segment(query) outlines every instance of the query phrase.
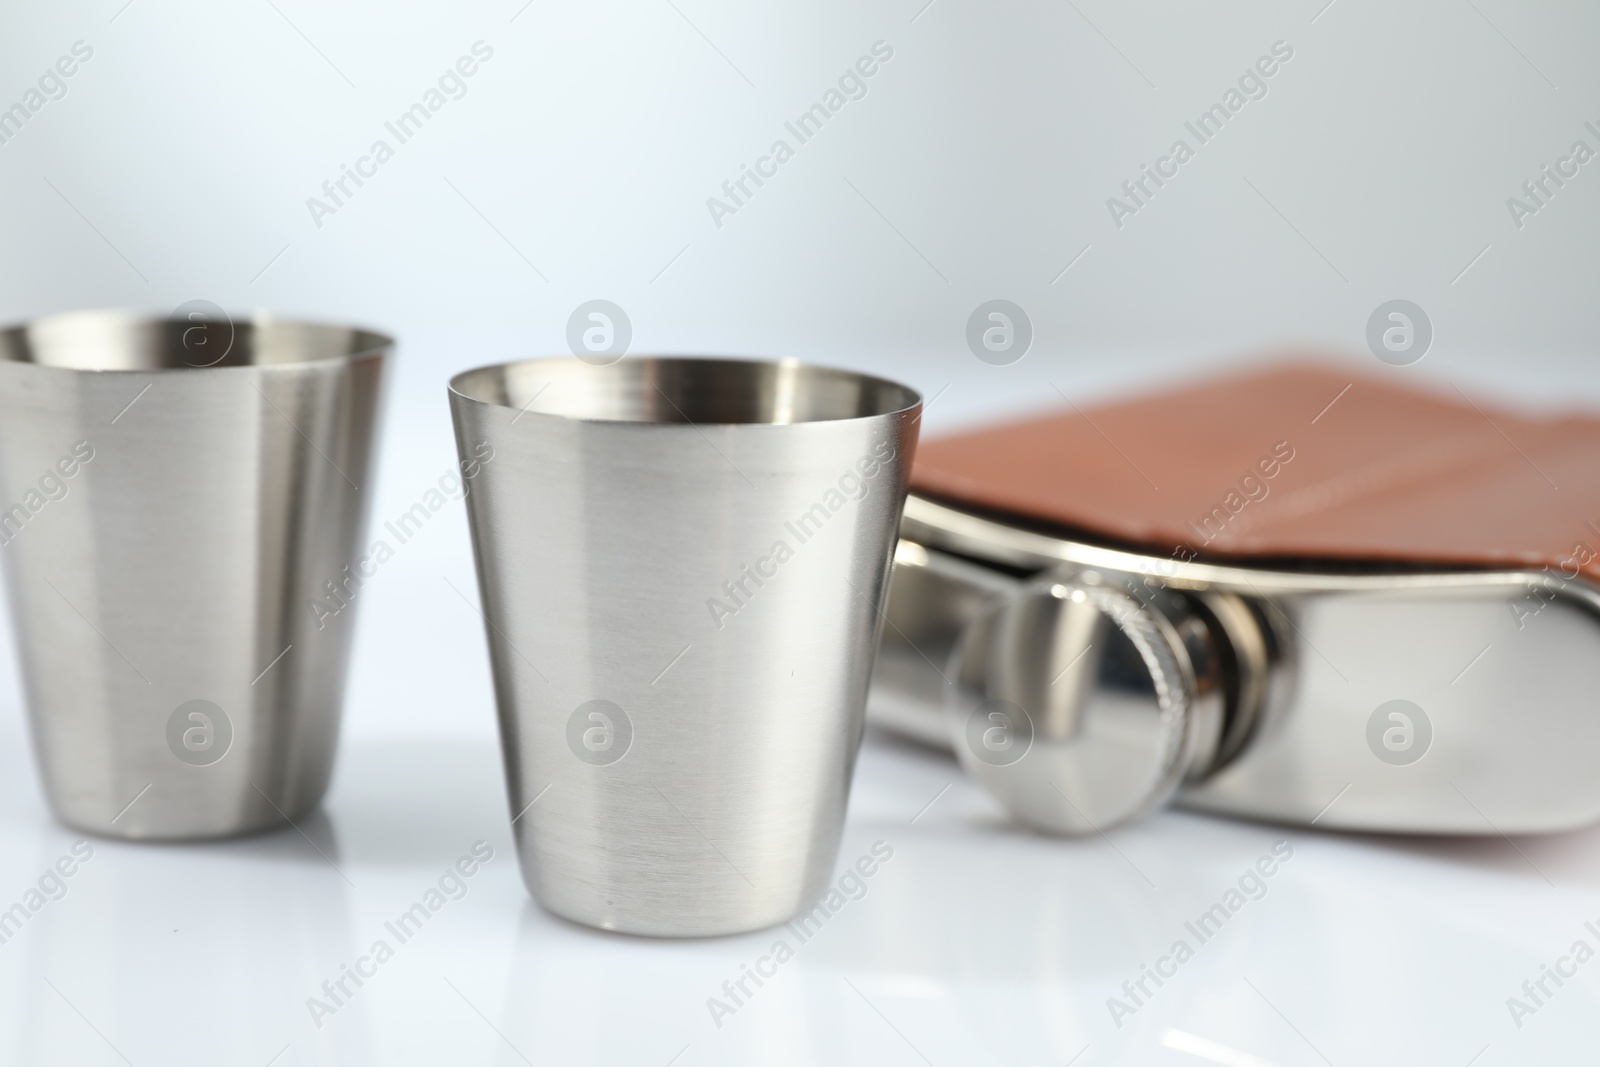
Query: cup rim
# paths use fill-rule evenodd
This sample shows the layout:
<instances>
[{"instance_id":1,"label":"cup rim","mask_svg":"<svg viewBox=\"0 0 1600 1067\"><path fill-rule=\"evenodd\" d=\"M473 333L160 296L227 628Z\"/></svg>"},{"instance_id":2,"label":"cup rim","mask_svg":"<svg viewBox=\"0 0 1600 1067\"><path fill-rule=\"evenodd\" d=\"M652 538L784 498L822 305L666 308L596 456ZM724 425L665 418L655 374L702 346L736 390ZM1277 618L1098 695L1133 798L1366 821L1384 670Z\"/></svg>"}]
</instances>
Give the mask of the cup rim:
<instances>
[{"instance_id":1,"label":"cup rim","mask_svg":"<svg viewBox=\"0 0 1600 1067\"><path fill-rule=\"evenodd\" d=\"M797 419L792 421L704 419L678 421L632 418L614 418L562 411L525 410L526 415L569 422L662 428L672 427L719 426L750 428L842 423L860 420L889 418L922 409L924 399L921 391L896 380L859 371L785 357L770 358L668 353L629 355L609 364L599 364L573 356L541 356L481 365L456 373L448 380L449 395L486 408L521 411L516 405L487 397L471 388L471 379L502 375L514 368L538 365L559 365L584 368L597 374L639 364L729 366L778 369L859 382L898 395L883 410L851 415Z\"/></svg>"},{"instance_id":2,"label":"cup rim","mask_svg":"<svg viewBox=\"0 0 1600 1067\"><path fill-rule=\"evenodd\" d=\"M278 316L262 310L236 315L220 308L230 325L242 325L254 330L270 328L347 336L352 342L348 350L263 362L235 363L224 365L182 364L136 367L102 367L60 362L41 362L31 358L15 358L12 353L25 350L31 345L30 334L40 328L73 329L117 328L132 330L159 328L173 318L131 308L84 308L51 313L0 324L0 365L17 364L47 370L87 374L147 374L300 369L319 364L356 362L390 353L396 344L394 336L354 324Z\"/></svg>"}]
</instances>

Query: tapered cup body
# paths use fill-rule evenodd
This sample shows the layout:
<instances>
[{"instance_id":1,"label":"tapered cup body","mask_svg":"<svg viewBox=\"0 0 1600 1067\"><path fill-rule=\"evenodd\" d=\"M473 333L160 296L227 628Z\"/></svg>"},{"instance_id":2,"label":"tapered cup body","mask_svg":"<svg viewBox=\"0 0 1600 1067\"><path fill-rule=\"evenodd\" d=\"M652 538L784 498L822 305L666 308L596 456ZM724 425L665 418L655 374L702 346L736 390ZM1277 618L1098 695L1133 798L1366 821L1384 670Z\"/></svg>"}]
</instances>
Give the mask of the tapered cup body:
<instances>
[{"instance_id":1,"label":"tapered cup body","mask_svg":"<svg viewBox=\"0 0 1600 1067\"><path fill-rule=\"evenodd\" d=\"M342 327L195 317L171 321L111 312L80 312L0 331L0 544L33 741L48 802L61 821L91 833L135 839L192 839L235 835L283 824L315 805L327 787L334 757L359 578L357 567L387 338Z\"/></svg>"},{"instance_id":2,"label":"tapered cup body","mask_svg":"<svg viewBox=\"0 0 1600 1067\"><path fill-rule=\"evenodd\" d=\"M562 916L593 926L648 935L696 936L752 929L784 921L820 894L836 856L920 408L916 392L884 380L794 363L639 357L604 367L570 359L536 360L466 372L452 381L451 398L461 460L482 462L467 498L495 682L514 829L525 879L536 900Z\"/></svg>"}]
</instances>

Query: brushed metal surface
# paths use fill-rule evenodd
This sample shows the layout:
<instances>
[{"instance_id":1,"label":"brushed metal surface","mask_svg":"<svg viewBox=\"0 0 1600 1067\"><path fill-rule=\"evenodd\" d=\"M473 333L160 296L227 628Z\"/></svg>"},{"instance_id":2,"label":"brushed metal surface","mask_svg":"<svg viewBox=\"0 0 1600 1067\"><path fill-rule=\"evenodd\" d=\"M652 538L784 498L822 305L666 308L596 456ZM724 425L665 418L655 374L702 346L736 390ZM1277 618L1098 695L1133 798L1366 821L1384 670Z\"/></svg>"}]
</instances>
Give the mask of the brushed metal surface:
<instances>
[{"instance_id":1,"label":"brushed metal surface","mask_svg":"<svg viewBox=\"0 0 1600 1067\"><path fill-rule=\"evenodd\" d=\"M1249 608L1264 646L1234 648L1242 666L1255 662L1260 712L1237 744L1225 740L1219 764L1178 791L1178 804L1242 817L1361 831L1462 834L1564 831L1600 821L1600 777L1592 773L1600 736L1600 592L1585 581L1535 571L1304 571L1163 559L1025 530L913 496L907 502L902 534L917 547L901 551L908 563L943 550L963 557L963 567L992 569L1004 597L1037 572L1118 574L1138 586L1233 598ZM870 704L872 720L897 729L922 709L923 725L905 732L932 741L946 708L924 698L943 684L917 657L887 642ZM919 594L942 623L926 642L935 649L954 645L961 625L957 601L932 589ZM1385 754L1382 730L1393 728L1412 750ZM1388 720L1383 710L1393 701L1407 701L1406 720Z\"/></svg>"},{"instance_id":2,"label":"brushed metal surface","mask_svg":"<svg viewBox=\"0 0 1600 1067\"><path fill-rule=\"evenodd\" d=\"M62 822L92 833L134 839L187 839L235 835L283 824L313 806L325 791L333 764L354 612L349 568L357 563L380 387L391 339L347 328L274 321L160 320L116 312L80 312L35 321L0 333L0 544L35 750L49 804Z\"/></svg>"},{"instance_id":3,"label":"brushed metal surface","mask_svg":"<svg viewBox=\"0 0 1600 1067\"><path fill-rule=\"evenodd\" d=\"M706 935L758 928L785 920L817 897L831 874L862 726L864 702L920 412L918 395L892 382L796 364L642 357L603 367L572 359L537 360L465 372L452 380L450 398L462 457L484 441L495 451L467 496L491 655L515 832L525 880L535 899L561 916L606 929L663 936Z\"/></svg>"}]
</instances>

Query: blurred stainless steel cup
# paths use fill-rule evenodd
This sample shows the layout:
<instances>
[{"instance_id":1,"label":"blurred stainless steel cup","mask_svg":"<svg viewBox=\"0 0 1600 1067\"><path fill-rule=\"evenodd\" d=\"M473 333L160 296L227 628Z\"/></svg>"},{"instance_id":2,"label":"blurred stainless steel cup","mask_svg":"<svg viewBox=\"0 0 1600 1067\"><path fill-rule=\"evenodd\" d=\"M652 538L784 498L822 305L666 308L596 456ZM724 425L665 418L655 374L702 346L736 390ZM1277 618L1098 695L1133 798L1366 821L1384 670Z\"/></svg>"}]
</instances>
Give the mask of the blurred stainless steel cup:
<instances>
[{"instance_id":1,"label":"blurred stainless steel cup","mask_svg":"<svg viewBox=\"0 0 1600 1067\"><path fill-rule=\"evenodd\" d=\"M0 332L0 544L34 744L48 801L61 821L93 833L136 839L189 839L233 835L281 825L318 802L331 774L351 636L360 538L383 366L393 341L355 329L258 319L240 322L185 306L167 320L116 312L80 312L42 319Z\"/></svg>"},{"instance_id":2,"label":"blurred stainless steel cup","mask_svg":"<svg viewBox=\"0 0 1600 1067\"><path fill-rule=\"evenodd\" d=\"M713 935L773 925L813 902L832 873L862 724L865 699L921 408L918 393L890 381L795 363L637 357L603 367L578 359L535 360L468 371L452 379L450 399L463 462L491 453L467 498L497 697L513 820L525 881L536 899L558 915L605 929L661 936Z\"/></svg>"}]
</instances>

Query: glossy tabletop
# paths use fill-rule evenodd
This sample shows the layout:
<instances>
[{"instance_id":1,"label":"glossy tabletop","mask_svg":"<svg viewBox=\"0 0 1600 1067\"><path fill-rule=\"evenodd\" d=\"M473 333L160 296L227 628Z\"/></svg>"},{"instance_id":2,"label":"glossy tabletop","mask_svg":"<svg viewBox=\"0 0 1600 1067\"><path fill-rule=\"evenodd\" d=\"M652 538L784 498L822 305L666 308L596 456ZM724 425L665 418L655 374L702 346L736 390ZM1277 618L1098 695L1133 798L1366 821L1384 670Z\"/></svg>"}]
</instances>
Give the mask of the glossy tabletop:
<instances>
[{"instance_id":1,"label":"glossy tabletop","mask_svg":"<svg viewBox=\"0 0 1600 1067\"><path fill-rule=\"evenodd\" d=\"M1590 1039L1600 965L1589 966L1600 922L1600 830L1546 838L1405 840L1350 836L1164 812L1104 837L1054 840L1014 828L949 758L869 730L831 894L806 922L718 940L646 940L595 932L557 919L531 903L516 872L486 674L463 578L401 572L375 598L420 597L428 621L419 625L379 602L364 616L349 728L329 799L313 818L261 836L191 847L84 840L53 821L43 806L9 677L0 716L0 907L39 905L0 945L0 1063L281 1065L482 1063L733 1064L1189 1064L1274 1065L1562 1062ZM456 694L449 709L427 706L438 691ZM423 655L437 633L460 649L450 648Z\"/></svg>"}]
</instances>

